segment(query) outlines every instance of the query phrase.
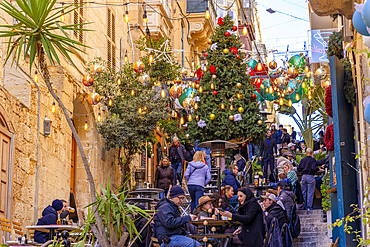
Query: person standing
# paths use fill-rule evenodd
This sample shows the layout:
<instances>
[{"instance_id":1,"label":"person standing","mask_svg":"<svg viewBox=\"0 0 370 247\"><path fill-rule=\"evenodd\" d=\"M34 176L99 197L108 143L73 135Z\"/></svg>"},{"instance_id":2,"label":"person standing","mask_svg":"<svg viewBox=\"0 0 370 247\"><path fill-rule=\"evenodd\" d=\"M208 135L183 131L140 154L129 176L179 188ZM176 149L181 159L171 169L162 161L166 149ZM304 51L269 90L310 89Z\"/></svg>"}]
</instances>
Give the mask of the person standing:
<instances>
[{"instance_id":1,"label":"person standing","mask_svg":"<svg viewBox=\"0 0 370 247\"><path fill-rule=\"evenodd\" d=\"M171 186L175 185L176 181L175 177L174 170L170 165L169 159L167 157L163 157L156 171L155 176L154 188L159 188L164 190L165 191L159 194L160 199L161 199L167 196L168 191L170 187Z\"/></svg>"},{"instance_id":2,"label":"person standing","mask_svg":"<svg viewBox=\"0 0 370 247\"><path fill-rule=\"evenodd\" d=\"M184 145L180 144L179 141L178 137L174 136L172 140L173 140L173 144L170 146L169 151L169 161L171 162L171 166L173 167L175 175L175 179L177 179L178 180L180 185L182 184L182 168L185 161L185 157L186 151Z\"/></svg>"},{"instance_id":3,"label":"person standing","mask_svg":"<svg viewBox=\"0 0 370 247\"><path fill-rule=\"evenodd\" d=\"M263 173L265 181L265 183L268 177L268 167L270 167L270 172L273 173L274 171L274 157L276 157L277 149L276 141L272 138L271 137L271 130L268 130L266 135L266 139L262 142L261 141L259 155L260 155L259 159L264 162L263 163Z\"/></svg>"},{"instance_id":4,"label":"person standing","mask_svg":"<svg viewBox=\"0 0 370 247\"><path fill-rule=\"evenodd\" d=\"M192 162L189 162L184 175L188 183L187 183L189 191L191 198L191 213L198 205L198 200L203 196L204 192L204 188L211 180L211 174L209 168L205 162L204 151L197 151L194 155Z\"/></svg>"},{"instance_id":5,"label":"person standing","mask_svg":"<svg viewBox=\"0 0 370 247\"><path fill-rule=\"evenodd\" d=\"M278 150L282 148L282 141L283 129L283 125L281 124L279 125L279 129L276 133L276 140L277 148Z\"/></svg>"},{"instance_id":6,"label":"person standing","mask_svg":"<svg viewBox=\"0 0 370 247\"><path fill-rule=\"evenodd\" d=\"M296 136L297 134L295 130L294 131L294 127L292 127L292 132L291 137L293 144L296 140Z\"/></svg>"},{"instance_id":7,"label":"person standing","mask_svg":"<svg viewBox=\"0 0 370 247\"><path fill-rule=\"evenodd\" d=\"M234 233L234 235L238 235L238 239L241 241L243 246L248 247L263 247L264 233L263 212L261 207L254 196L253 192L247 187L242 187L237 193L240 207L239 205L238 213L234 214L228 211L220 212L221 216L231 217L233 221L237 221L242 223L242 227L239 227Z\"/></svg>"},{"instance_id":8,"label":"person standing","mask_svg":"<svg viewBox=\"0 0 370 247\"><path fill-rule=\"evenodd\" d=\"M286 143L288 145L290 142L290 136L287 132L287 129L285 128L283 128L283 133L281 139L281 143L284 144Z\"/></svg>"},{"instance_id":9,"label":"person standing","mask_svg":"<svg viewBox=\"0 0 370 247\"><path fill-rule=\"evenodd\" d=\"M318 171L322 171L321 169L317 167L317 165L316 160L312 157L313 151L311 148L307 148L306 153L306 157L301 160L297 168L298 171L302 173L302 178L301 182L302 192L304 198L305 204L305 209L310 210L312 209L313 204L313 200L315 188L315 180L314 173Z\"/></svg>"}]
</instances>

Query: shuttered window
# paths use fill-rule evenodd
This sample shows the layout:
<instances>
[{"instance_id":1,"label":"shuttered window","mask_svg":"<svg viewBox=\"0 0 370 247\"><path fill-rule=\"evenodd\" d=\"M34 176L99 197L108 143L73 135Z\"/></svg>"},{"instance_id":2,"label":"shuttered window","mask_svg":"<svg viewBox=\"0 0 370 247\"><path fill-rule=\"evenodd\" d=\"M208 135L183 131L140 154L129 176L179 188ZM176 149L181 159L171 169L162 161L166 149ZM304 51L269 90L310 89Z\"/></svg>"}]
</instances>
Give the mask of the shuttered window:
<instances>
[{"instance_id":1,"label":"shuttered window","mask_svg":"<svg viewBox=\"0 0 370 247\"><path fill-rule=\"evenodd\" d=\"M113 12L109 7L107 10L107 58L108 66L114 71L115 71L116 65L116 29L115 31L116 24L115 26L116 22L115 16Z\"/></svg>"},{"instance_id":2,"label":"shuttered window","mask_svg":"<svg viewBox=\"0 0 370 247\"><path fill-rule=\"evenodd\" d=\"M82 7L83 1L84 0L74 0L75 7L76 6L82 6L74 11L74 24L79 24L77 27L82 29L83 27L82 23L84 23L84 8ZM74 30L73 33L75 38L82 43L84 42L84 34L82 30Z\"/></svg>"}]
</instances>

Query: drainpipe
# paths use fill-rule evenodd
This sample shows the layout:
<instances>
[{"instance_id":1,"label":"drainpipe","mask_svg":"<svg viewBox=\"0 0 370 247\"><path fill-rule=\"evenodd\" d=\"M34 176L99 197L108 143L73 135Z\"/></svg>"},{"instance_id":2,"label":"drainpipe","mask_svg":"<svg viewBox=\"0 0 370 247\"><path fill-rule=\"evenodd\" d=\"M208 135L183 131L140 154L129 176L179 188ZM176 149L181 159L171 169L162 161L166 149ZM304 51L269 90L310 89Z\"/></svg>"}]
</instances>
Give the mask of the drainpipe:
<instances>
[{"instance_id":1,"label":"drainpipe","mask_svg":"<svg viewBox=\"0 0 370 247\"><path fill-rule=\"evenodd\" d=\"M37 154L36 175L35 182L35 196L34 215L34 222L35 226L37 224L38 214L38 203L39 183L39 166L40 168L39 159L39 147L40 123L40 101L41 95L40 90L37 84L30 75L26 72L18 65L18 67L24 74L28 76L31 81L33 82L37 89L38 93L38 109L37 132L37 140L36 144Z\"/></svg>"},{"instance_id":2,"label":"drainpipe","mask_svg":"<svg viewBox=\"0 0 370 247\"><path fill-rule=\"evenodd\" d=\"M10 219L11 217L11 202L12 194L13 168L14 150L14 142L16 135L17 134L12 133L11 139L10 142L10 148L9 167L9 173L8 178L10 183L8 187L7 200L7 211L6 216L7 214L7 219Z\"/></svg>"}]
</instances>

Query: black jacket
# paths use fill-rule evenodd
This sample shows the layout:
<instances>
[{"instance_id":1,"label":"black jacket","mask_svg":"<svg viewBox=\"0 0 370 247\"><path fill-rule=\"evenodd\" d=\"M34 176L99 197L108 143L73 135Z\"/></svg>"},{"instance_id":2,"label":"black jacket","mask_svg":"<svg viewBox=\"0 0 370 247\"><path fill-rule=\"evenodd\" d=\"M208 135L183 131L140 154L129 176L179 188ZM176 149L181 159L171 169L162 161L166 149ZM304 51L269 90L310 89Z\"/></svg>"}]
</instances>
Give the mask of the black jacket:
<instances>
[{"instance_id":1,"label":"black jacket","mask_svg":"<svg viewBox=\"0 0 370 247\"><path fill-rule=\"evenodd\" d=\"M156 211L154 218L155 235L159 242L162 243L162 239L166 234L169 238L173 235L186 235L187 233L185 229L185 224L191 220L190 215L185 216L181 217L181 214L178 206L173 202L166 198L161 199L155 207Z\"/></svg>"},{"instance_id":2,"label":"black jacket","mask_svg":"<svg viewBox=\"0 0 370 247\"><path fill-rule=\"evenodd\" d=\"M43 210L42 215L43 217L39 219L38 220L37 225L53 225L57 224L57 212L53 207L49 205ZM49 240L49 234L45 232L40 232L42 231L35 230L34 235L34 241L38 243L44 243Z\"/></svg>"},{"instance_id":3,"label":"black jacket","mask_svg":"<svg viewBox=\"0 0 370 247\"><path fill-rule=\"evenodd\" d=\"M170 185L174 185L176 184L175 181L174 170L171 166L167 166L161 165L162 166L158 166L158 167L155 174L155 178L154 187L156 188L160 188L165 190L169 189Z\"/></svg>"},{"instance_id":4,"label":"black jacket","mask_svg":"<svg viewBox=\"0 0 370 247\"><path fill-rule=\"evenodd\" d=\"M230 201L228 197L224 194L223 194L221 198L222 200L221 204L221 208L224 210L226 210L232 213L236 213L236 212L232 207L230 203Z\"/></svg>"},{"instance_id":5,"label":"black jacket","mask_svg":"<svg viewBox=\"0 0 370 247\"><path fill-rule=\"evenodd\" d=\"M273 202L273 204L265 210L269 213L268 214L266 217L267 226L270 226L272 219L275 218L278 220L279 224L279 228L281 229L284 224L287 223L288 223L287 213L286 212L280 205L275 202Z\"/></svg>"},{"instance_id":6,"label":"black jacket","mask_svg":"<svg viewBox=\"0 0 370 247\"><path fill-rule=\"evenodd\" d=\"M275 139L271 138L269 138L269 146L267 142L267 137L265 140L260 143L260 145L259 156L260 156L264 159L266 159L268 155L268 153L271 158L275 157L273 155L274 153L277 154L277 147Z\"/></svg>"},{"instance_id":7,"label":"black jacket","mask_svg":"<svg viewBox=\"0 0 370 247\"><path fill-rule=\"evenodd\" d=\"M315 172L319 170L319 169L317 166L316 160L312 157L310 156L306 156L308 157L303 158L300 162L297 168L297 170L303 174L304 175L314 175Z\"/></svg>"},{"instance_id":8,"label":"black jacket","mask_svg":"<svg viewBox=\"0 0 370 247\"><path fill-rule=\"evenodd\" d=\"M282 144L285 143L289 144L290 142L290 136L287 132L287 134L282 135L281 142Z\"/></svg>"},{"instance_id":9,"label":"black jacket","mask_svg":"<svg viewBox=\"0 0 370 247\"><path fill-rule=\"evenodd\" d=\"M263 213L261 207L254 196L252 191L248 190L248 194L246 200L243 205L239 206L238 214L232 214L232 220L238 221L238 222L242 223L242 232L238 236L240 240L244 245L246 247L262 247L265 233L263 219Z\"/></svg>"}]
</instances>

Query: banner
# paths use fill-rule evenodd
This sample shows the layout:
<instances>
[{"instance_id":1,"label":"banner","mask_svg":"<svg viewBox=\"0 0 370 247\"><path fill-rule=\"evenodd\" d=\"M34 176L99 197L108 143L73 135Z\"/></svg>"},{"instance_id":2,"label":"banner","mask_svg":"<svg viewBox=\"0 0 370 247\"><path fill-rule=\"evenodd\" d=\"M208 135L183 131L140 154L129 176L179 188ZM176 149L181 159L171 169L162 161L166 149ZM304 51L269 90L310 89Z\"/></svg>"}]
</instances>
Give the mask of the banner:
<instances>
[{"instance_id":1,"label":"banner","mask_svg":"<svg viewBox=\"0 0 370 247\"><path fill-rule=\"evenodd\" d=\"M311 30L311 52L310 63L320 63L329 62L327 55L327 47L328 43L324 39L320 31L321 30Z\"/></svg>"}]
</instances>

